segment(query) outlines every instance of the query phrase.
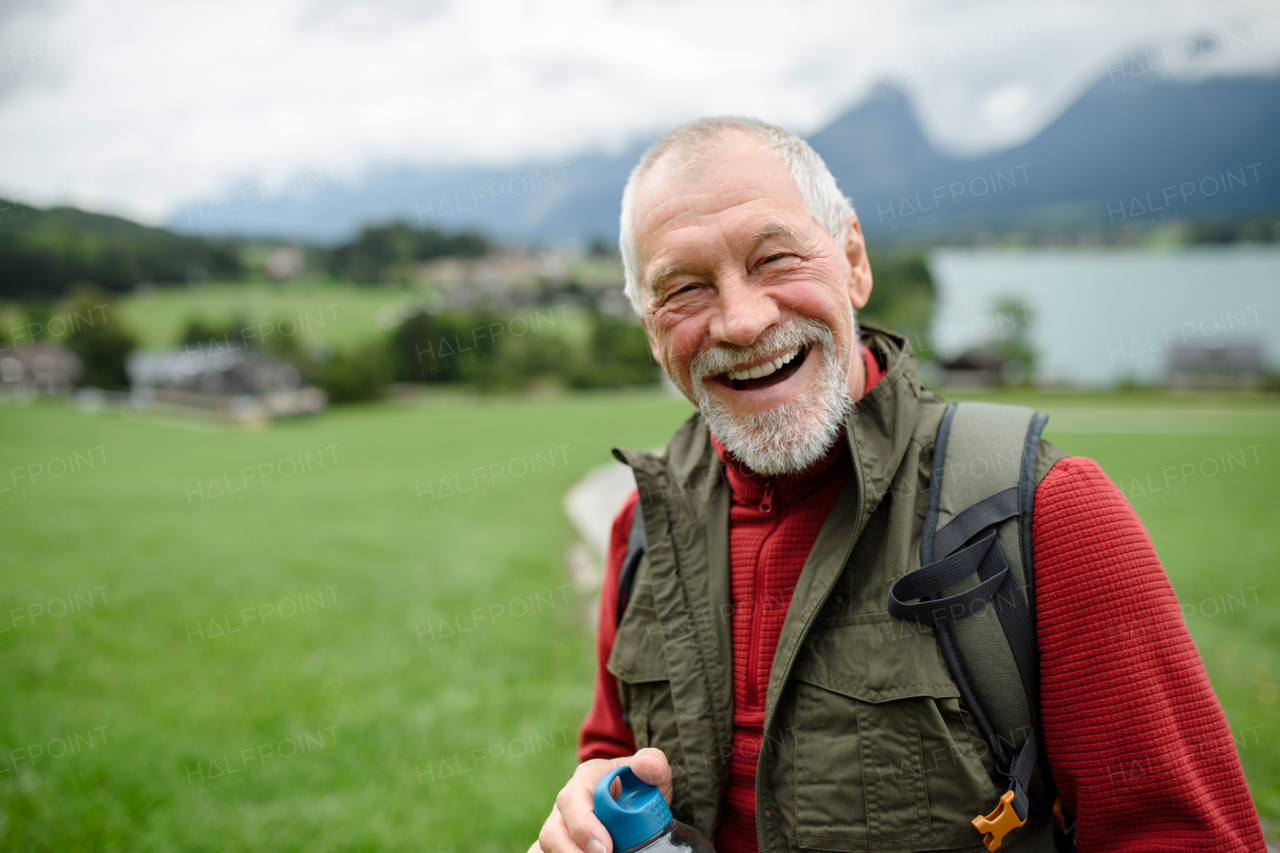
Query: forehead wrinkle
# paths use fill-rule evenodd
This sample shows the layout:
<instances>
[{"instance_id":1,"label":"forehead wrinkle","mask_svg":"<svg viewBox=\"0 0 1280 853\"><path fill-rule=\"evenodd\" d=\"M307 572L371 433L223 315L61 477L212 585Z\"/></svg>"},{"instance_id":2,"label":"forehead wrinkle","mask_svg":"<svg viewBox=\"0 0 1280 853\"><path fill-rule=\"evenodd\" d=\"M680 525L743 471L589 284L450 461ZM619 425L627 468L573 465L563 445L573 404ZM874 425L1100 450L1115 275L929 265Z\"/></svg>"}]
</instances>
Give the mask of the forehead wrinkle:
<instances>
[{"instance_id":1,"label":"forehead wrinkle","mask_svg":"<svg viewBox=\"0 0 1280 853\"><path fill-rule=\"evenodd\" d=\"M711 247L712 240L707 238L707 232L711 233L714 241L719 247L728 250L729 246L727 237L721 231L715 221L720 212L697 211L693 205L686 205L676 212L664 216L662 224L669 227L656 229L664 231L663 238L668 242L650 263L675 250L678 255L694 251L698 256L693 262L681 261L659 266L646 277L646 286L653 290L665 279L673 275L686 273L697 274L703 261L708 260L704 253ZM678 234L692 230L702 236L692 239L680 239ZM685 217L691 218L681 223L677 221Z\"/></svg>"}]
</instances>

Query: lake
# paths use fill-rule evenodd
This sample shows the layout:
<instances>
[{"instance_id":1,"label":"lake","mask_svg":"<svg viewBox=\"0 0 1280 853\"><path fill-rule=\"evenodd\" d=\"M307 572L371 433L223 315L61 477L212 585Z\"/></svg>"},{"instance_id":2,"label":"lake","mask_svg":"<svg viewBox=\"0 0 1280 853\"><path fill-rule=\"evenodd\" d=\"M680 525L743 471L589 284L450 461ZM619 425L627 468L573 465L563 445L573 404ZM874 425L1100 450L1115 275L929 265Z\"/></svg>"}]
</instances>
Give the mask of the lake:
<instances>
[{"instance_id":1,"label":"lake","mask_svg":"<svg viewBox=\"0 0 1280 853\"><path fill-rule=\"evenodd\" d=\"M1251 245L1160 250L1112 249L1076 250L945 249L933 252L928 263L938 290L932 335L939 355L947 359L1025 324L1038 357L1036 376L1038 382L1107 387L1123 382L1157 383L1165 379L1169 351L1174 347L1251 343L1263 346L1267 365L1274 370L1280 361L1280 245ZM1006 299L1006 310L997 313L995 306Z\"/></svg>"}]
</instances>

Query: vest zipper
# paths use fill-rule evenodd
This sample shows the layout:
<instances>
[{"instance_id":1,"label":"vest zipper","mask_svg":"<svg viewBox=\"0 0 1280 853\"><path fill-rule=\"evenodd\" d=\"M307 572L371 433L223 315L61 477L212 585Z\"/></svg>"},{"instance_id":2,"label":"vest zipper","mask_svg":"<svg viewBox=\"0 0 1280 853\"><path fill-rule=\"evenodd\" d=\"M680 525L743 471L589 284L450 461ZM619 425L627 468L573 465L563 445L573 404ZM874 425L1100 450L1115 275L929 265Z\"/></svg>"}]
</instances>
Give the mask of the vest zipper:
<instances>
[{"instance_id":1,"label":"vest zipper","mask_svg":"<svg viewBox=\"0 0 1280 853\"><path fill-rule=\"evenodd\" d=\"M757 848L760 853L771 853L772 848L766 844L765 824L762 818L764 814L762 803L761 770L776 706L769 707L766 693L766 715L762 732L761 748L758 754L755 784L755 804L757 835ZM857 483L857 499L853 530L841 563L842 570L849 559L857 539L865 508L865 485L859 460L854 445L852 430L847 427L846 436L853 463L853 474ZM816 605L812 610L790 655L780 683L785 686L806 637L830 594L832 586L827 586Z\"/></svg>"}]
</instances>

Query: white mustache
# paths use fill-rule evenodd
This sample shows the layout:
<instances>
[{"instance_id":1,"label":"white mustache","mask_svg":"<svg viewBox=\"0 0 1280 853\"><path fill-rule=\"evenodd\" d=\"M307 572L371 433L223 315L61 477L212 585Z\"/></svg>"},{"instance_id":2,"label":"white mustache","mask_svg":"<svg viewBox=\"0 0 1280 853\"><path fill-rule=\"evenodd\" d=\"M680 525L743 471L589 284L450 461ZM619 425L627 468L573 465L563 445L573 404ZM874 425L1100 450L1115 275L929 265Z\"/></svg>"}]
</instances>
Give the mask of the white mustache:
<instances>
[{"instance_id":1,"label":"white mustache","mask_svg":"<svg viewBox=\"0 0 1280 853\"><path fill-rule=\"evenodd\" d=\"M719 345L699 353L690 363L690 379L697 388L705 378L730 371L764 357L789 351L815 343L822 344L828 352L834 348L834 335L826 324L812 318L794 318L769 331L757 342L747 347Z\"/></svg>"}]
</instances>

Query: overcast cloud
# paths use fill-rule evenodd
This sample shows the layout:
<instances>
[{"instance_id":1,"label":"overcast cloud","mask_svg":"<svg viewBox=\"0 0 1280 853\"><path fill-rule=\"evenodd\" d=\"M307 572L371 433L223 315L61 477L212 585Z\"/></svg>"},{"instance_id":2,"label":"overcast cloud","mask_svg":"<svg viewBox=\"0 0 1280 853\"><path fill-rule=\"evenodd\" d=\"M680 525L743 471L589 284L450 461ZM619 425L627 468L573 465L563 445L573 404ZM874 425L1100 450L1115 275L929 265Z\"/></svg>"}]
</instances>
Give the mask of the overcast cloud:
<instances>
[{"instance_id":1,"label":"overcast cloud","mask_svg":"<svg viewBox=\"0 0 1280 853\"><path fill-rule=\"evenodd\" d=\"M805 133L818 129L856 102L877 81L892 80L910 92L928 134L939 144L963 152L1002 147L1030 137L1121 58L1147 55L1179 75L1280 71L1280 4L1269 2L1006 3L902 2L896 3L800 2L786 8L765 0L486 2L383 0L223 0L215 5L146 0L40 2L7 0L0 8L0 191L37 204L69 203L158 222L181 202L246 179L270 181L304 168L333 168L350 178L376 163L500 163L611 148L701 113L749 113Z\"/></svg>"}]
</instances>

